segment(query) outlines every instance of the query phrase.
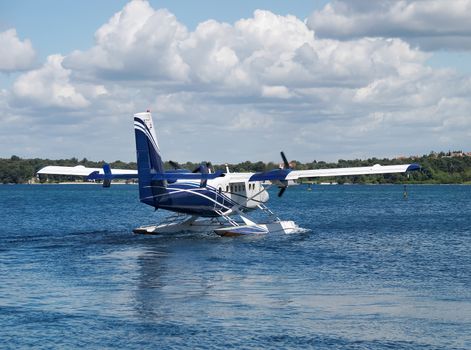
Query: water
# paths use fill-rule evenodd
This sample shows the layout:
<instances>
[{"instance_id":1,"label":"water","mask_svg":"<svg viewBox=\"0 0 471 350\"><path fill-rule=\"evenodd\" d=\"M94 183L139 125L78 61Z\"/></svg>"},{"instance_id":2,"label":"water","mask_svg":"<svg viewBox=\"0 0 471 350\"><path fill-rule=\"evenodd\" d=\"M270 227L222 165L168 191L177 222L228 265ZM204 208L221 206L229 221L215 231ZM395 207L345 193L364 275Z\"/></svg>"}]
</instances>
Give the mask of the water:
<instances>
[{"instance_id":1,"label":"water","mask_svg":"<svg viewBox=\"0 0 471 350\"><path fill-rule=\"evenodd\" d=\"M290 235L275 234L261 237L221 238L210 233L169 236L141 236L130 233L134 227L159 221L164 213L138 203L136 186L112 186L110 190L94 186L66 185L21 186L0 186L0 348L176 348L255 348L272 349L295 348L338 349L471 349L471 186L409 186L409 199L403 200L403 186L317 186L310 193L302 186L290 188L280 200L273 191L270 205L283 219L292 219L310 232Z\"/></svg>"}]
</instances>

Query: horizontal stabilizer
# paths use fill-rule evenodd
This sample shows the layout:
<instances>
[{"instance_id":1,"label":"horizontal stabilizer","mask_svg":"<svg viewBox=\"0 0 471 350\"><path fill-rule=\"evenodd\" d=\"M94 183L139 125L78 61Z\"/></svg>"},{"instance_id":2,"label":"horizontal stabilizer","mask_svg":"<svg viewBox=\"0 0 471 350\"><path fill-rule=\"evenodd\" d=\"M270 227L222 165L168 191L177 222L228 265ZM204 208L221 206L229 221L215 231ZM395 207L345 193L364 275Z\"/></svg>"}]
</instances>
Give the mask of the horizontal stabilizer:
<instances>
[{"instance_id":1,"label":"horizontal stabilizer","mask_svg":"<svg viewBox=\"0 0 471 350\"><path fill-rule=\"evenodd\" d=\"M112 173L108 174L103 174L99 172L94 172L87 176L88 181L89 180L107 180L122 179L127 180L132 179L136 179L137 177L137 173L135 174L128 174L118 173L118 169L114 170L112 170Z\"/></svg>"},{"instance_id":2,"label":"horizontal stabilizer","mask_svg":"<svg viewBox=\"0 0 471 350\"><path fill-rule=\"evenodd\" d=\"M169 181L186 180L209 180L225 176L225 174L221 171L217 171L214 173L184 173L178 172L158 173L153 175L152 180L165 180Z\"/></svg>"}]
</instances>

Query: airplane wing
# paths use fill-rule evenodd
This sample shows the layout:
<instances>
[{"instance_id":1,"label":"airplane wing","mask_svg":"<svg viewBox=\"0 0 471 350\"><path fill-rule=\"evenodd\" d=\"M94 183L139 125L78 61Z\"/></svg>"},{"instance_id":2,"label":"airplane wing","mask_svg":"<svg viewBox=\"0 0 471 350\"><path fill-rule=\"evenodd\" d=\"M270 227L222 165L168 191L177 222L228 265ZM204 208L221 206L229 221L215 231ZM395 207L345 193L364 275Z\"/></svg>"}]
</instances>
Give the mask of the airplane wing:
<instances>
[{"instance_id":1,"label":"airplane wing","mask_svg":"<svg viewBox=\"0 0 471 350\"><path fill-rule=\"evenodd\" d=\"M394 165L388 165L384 166L377 164L365 167L336 168L304 170L280 169L265 172L251 173L230 173L230 183L248 180L253 181L283 181L296 180L300 178L327 177L380 174L395 173L401 173L418 170L420 169L420 165L413 163L414 164ZM82 176L91 179L130 179L137 178L137 170L119 169L110 169L106 163L103 168L88 168L81 165L72 167L62 166L47 166L38 171L38 175L44 174L55 175ZM188 179L192 176L196 179L200 179L205 176L201 174L156 174L156 178L169 180ZM215 174L211 174L205 175L209 178L224 176L220 171Z\"/></svg>"},{"instance_id":2,"label":"airplane wing","mask_svg":"<svg viewBox=\"0 0 471 350\"><path fill-rule=\"evenodd\" d=\"M111 173L113 178L130 179L137 178L137 170L119 169L111 169L105 165L103 168L90 168L80 165L72 167L66 166L47 166L41 169L36 173L39 175L57 175L76 176L80 176L87 177L90 179L101 179L106 176L109 170Z\"/></svg>"},{"instance_id":3,"label":"airplane wing","mask_svg":"<svg viewBox=\"0 0 471 350\"><path fill-rule=\"evenodd\" d=\"M250 177L249 181L281 181L296 180L300 178L327 177L343 176L362 175L384 174L391 173L403 173L405 172L419 170L420 166L417 164L393 165L388 165L384 166L377 164L376 165L364 167L338 168L303 170L279 169L266 172L255 173Z\"/></svg>"},{"instance_id":4,"label":"airplane wing","mask_svg":"<svg viewBox=\"0 0 471 350\"><path fill-rule=\"evenodd\" d=\"M419 170L420 168L419 164L389 165L384 166L377 164L372 166L362 167L340 168L305 170L293 170L289 172L285 179L286 180L295 180L301 178L324 177L348 176L359 175L384 174L393 173L403 173L405 172Z\"/></svg>"},{"instance_id":5,"label":"airplane wing","mask_svg":"<svg viewBox=\"0 0 471 350\"><path fill-rule=\"evenodd\" d=\"M114 179L134 179L138 177L138 173L137 170L120 169L111 169L107 163L101 168L90 168L80 165L72 167L64 166L47 166L41 169L36 173L39 175L56 175L77 176L86 177L90 180L106 180L110 181ZM173 172L157 173L153 176L152 180L165 180L169 181L184 180L203 180L214 179L218 177L222 177L225 175L221 170L214 173L207 173Z\"/></svg>"}]
</instances>

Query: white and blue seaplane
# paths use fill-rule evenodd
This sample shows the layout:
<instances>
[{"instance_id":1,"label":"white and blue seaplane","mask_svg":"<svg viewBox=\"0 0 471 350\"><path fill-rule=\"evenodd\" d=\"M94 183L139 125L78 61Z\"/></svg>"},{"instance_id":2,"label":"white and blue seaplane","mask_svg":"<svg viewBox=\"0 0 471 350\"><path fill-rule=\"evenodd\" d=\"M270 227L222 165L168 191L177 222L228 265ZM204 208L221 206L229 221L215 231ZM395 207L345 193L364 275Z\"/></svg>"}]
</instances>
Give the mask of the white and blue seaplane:
<instances>
[{"instance_id":1,"label":"white and blue seaplane","mask_svg":"<svg viewBox=\"0 0 471 350\"><path fill-rule=\"evenodd\" d=\"M254 235L277 232L293 233L301 230L295 222L282 220L266 206L269 196L267 189L272 186L277 186L279 190L278 196L281 197L287 188L301 178L331 177L353 175L401 173L420 169L418 164L393 165L383 166L378 164L366 167L340 168L307 170L293 170L282 151L281 153L283 163L280 168L265 172L249 173L230 172L228 167L223 171L212 171L210 164L204 163L192 171L180 168L177 163L172 162L173 170L165 170L157 140L151 112L134 114L134 123L138 170L111 169L107 163L101 168L50 166L42 168L37 174L81 176L91 180L103 180L103 187L109 187L113 179L138 179L140 201L157 209L167 210L174 213L159 224L139 227L132 232L146 234L173 233L185 231L213 232L222 236ZM250 212L257 209L264 211L267 219L261 222L257 222L249 217Z\"/></svg>"}]
</instances>

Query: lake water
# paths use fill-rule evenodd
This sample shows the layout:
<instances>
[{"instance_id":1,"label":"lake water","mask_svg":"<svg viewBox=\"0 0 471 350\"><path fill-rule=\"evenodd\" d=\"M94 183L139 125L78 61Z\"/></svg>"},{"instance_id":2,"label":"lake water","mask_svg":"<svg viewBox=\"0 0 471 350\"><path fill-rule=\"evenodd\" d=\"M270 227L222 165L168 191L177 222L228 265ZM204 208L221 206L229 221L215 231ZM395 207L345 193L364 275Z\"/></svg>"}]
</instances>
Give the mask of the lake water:
<instances>
[{"instance_id":1,"label":"lake water","mask_svg":"<svg viewBox=\"0 0 471 350\"><path fill-rule=\"evenodd\" d=\"M408 186L409 196L404 200L402 186L318 186L309 191L303 186L289 188L280 200L273 191L270 206L281 218L294 220L309 232L289 235L275 234L258 237L222 238L210 233L167 236L142 236L131 233L134 227L158 222L165 214L139 203L136 185L114 185L110 189L81 185L0 185L0 348L142 348L167 349L190 348L201 349L244 348L282 349L289 348L344 349L471 349L471 186Z\"/></svg>"}]
</instances>

